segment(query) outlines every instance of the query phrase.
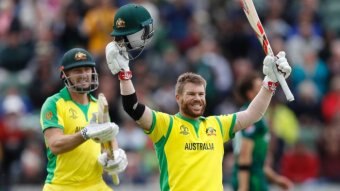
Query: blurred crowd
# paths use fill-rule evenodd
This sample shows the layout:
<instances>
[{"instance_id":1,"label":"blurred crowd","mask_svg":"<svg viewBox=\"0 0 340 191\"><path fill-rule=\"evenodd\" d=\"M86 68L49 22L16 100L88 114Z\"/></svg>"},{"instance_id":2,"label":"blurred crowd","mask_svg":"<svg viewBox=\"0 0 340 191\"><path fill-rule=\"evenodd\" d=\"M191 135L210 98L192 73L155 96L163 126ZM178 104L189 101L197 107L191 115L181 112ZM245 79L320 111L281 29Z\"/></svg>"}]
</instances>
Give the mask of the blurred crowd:
<instances>
[{"instance_id":1,"label":"blurred crowd","mask_svg":"<svg viewBox=\"0 0 340 191\"><path fill-rule=\"evenodd\" d=\"M241 104L234 92L234 87L239 78L254 70L261 71L264 53L241 8L238 0L69 0L0 0L0 184L4 191L14 184L43 184L46 173L45 147L39 121L40 109L46 98L59 91L63 85L59 77L58 62L64 52L73 47L84 47L95 56L98 71L100 75L100 87L96 93L103 92L109 101L111 119L121 127L118 139L120 146L127 151L129 166L121 176L122 183L143 184L153 181L158 181L158 172L157 159L152 145L147 137L122 110L117 77L110 74L105 61L105 45L112 40L109 34L112 30L113 20L117 8L127 3L135 3L143 5L151 14L154 20L155 35L152 42L138 59L130 62L137 93L142 102L154 109L174 114L178 111L175 99L174 85L179 74L188 71L199 73L207 80L207 106L205 115L214 114L226 114L238 111ZM340 183L340 23L338 19L340 12L340 0L253 0L266 31L274 52L285 50L293 71L287 82L295 96L295 102L287 102L281 90L276 92L266 116L271 128L272 139L271 148L274 169L293 180L297 184L305 184ZM229 184L231 169L233 163L232 144L228 143L225 150L224 169L225 184Z\"/></svg>"}]
</instances>

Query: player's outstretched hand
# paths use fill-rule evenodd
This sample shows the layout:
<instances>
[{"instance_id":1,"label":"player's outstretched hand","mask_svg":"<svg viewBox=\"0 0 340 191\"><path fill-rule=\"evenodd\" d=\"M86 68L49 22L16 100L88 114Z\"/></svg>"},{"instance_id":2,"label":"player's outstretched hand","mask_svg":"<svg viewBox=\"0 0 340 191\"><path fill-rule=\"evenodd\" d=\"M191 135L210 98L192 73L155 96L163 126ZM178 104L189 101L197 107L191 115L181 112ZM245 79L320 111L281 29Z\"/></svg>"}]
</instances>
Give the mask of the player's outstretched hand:
<instances>
[{"instance_id":1,"label":"player's outstretched hand","mask_svg":"<svg viewBox=\"0 0 340 191\"><path fill-rule=\"evenodd\" d=\"M119 148L113 152L114 159L113 160L108 158L108 156L106 152L102 153L98 158L98 162L103 166L103 169L111 175L116 174L123 172L126 168L128 164L127 155L126 157L125 151Z\"/></svg>"},{"instance_id":2,"label":"player's outstretched hand","mask_svg":"<svg viewBox=\"0 0 340 191\"><path fill-rule=\"evenodd\" d=\"M81 134L85 140L90 139L91 139L98 143L102 143L105 142L110 141L117 135L119 131L119 126L112 122L108 122L106 123L99 124L97 123L91 123L87 126L81 130Z\"/></svg>"},{"instance_id":3,"label":"player's outstretched hand","mask_svg":"<svg viewBox=\"0 0 340 191\"><path fill-rule=\"evenodd\" d=\"M278 86L278 80L277 75L282 75L286 78L288 78L292 70L285 56L287 54L283 51L280 51L277 55L276 57L269 55L266 56L263 62L263 72L265 76L264 83L264 87L272 91L275 91L277 86Z\"/></svg>"},{"instance_id":4,"label":"player's outstretched hand","mask_svg":"<svg viewBox=\"0 0 340 191\"><path fill-rule=\"evenodd\" d=\"M129 71L129 65L128 54L126 50L126 47L122 47L118 45L115 41L111 41L113 42L108 43L105 50L106 56L106 60L109 68L112 74L114 75L120 72L121 71Z\"/></svg>"}]
</instances>

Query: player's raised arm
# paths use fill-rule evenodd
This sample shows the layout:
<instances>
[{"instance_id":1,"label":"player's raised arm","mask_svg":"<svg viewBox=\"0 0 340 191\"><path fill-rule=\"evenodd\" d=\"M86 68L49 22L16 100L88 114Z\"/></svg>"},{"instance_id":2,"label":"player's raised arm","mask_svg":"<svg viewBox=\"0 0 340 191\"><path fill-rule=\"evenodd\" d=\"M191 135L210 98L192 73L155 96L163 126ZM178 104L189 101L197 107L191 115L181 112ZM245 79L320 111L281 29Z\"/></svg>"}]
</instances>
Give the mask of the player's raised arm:
<instances>
[{"instance_id":1,"label":"player's raised arm","mask_svg":"<svg viewBox=\"0 0 340 191\"><path fill-rule=\"evenodd\" d=\"M234 128L234 132L235 132L248 127L262 118L264 114L267 109L273 95L278 85L278 81L277 76L280 75L279 73L283 74L285 78L288 78L291 72L291 69L285 56L285 52L281 51L277 55L276 57L269 55L266 56L263 62L263 72L265 76L263 82L263 86L257 95L246 110L237 113L236 124ZM276 66L277 70L273 68Z\"/></svg>"},{"instance_id":2,"label":"player's raised arm","mask_svg":"<svg viewBox=\"0 0 340 191\"><path fill-rule=\"evenodd\" d=\"M106 53L107 63L112 73L113 74L117 74L120 81L120 86L122 98L123 106L124 109L127 113L131 117L144 129L148 130L151 128L152 120L152 114L151 110L143 104L139 103L134 86L131 80L132 76L132 73L129 68L129 60L125 58L120 52L126 55L125 47L121 47L115 42L110 42L106 48Z\"/></svg>"},{"instance_id":3,"label":"player's raised arm","mask_svg":"<svg viewBox=\"0 0 340 191\"><path fill-rule=\"evenodd\" d=\"M131 80L132 76L129 66L129 61L134 59L141 54L146 45L150 42L153 35L153 21L148 11L142 6L134 4L127 4L119 9L116 14L114 20L113 32L111 34L115 39L106 46L106 57L107 63L113 75L117 74L120 81L120 85L123 104L124 109L143 129L148 130L151 128L152 122L152 110L141 103L139 103L133 84ZM131 51L138 52L136 57L132 57Z\"/></svg>"}]
</instances>

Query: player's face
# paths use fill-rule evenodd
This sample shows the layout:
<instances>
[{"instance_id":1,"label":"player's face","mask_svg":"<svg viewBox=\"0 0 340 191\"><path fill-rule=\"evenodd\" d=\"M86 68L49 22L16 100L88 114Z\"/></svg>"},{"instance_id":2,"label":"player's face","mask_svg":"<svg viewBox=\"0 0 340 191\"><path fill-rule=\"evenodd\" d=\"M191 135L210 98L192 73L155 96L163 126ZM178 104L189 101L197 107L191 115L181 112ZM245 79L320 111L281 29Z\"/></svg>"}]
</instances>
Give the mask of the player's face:
<instances>
[{"instance_id":1,"label":"player's face","mask_svg":"<svg viewBox=\"0 0 340 191\"><path fill-rule=\"evenodd\" d=\"M92 68L90 67L80 67L72 69L68 71L67 72L67 76L68 76L71 83L77 88L84 89L89 88L91 84L92 74Z\"/></svg>"},{"instance_id":2,"label":"player's face","mask_svg":"<svg viewBox=\"0 0 340 191\"><path fill-rule=\"evenodd\" d=\"M177 95L176 97L180 107L180 112L186 117L192 118L196 118L203 115L206 106L205 93L205 89L203 85L199 85L191 83L187 83L184 87L184 91L183 91L182 95Z\"/></svg>"}]
</instances>

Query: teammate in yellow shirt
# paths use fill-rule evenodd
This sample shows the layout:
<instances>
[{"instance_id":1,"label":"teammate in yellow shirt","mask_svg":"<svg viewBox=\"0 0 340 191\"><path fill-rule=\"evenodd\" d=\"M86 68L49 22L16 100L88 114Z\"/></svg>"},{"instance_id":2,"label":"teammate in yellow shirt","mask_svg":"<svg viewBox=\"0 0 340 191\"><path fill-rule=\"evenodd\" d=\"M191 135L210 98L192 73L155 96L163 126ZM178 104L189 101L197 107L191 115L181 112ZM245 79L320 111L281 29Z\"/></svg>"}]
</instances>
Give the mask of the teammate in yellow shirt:
<instances>
[{"instance_id":1,"label":"teammate in yellow shirt","mask_svg":"<svg viewBox=\"0 0 340 191\"><path fill-rule=\"evenodd\" d=\"M112 35L115 39L106 46L106 60L113 75L118 74L124 110L130 115L149 136L154 144L160 167L160 186L162 191L223 191L222 176L222 162L224 151L224 143L232 138L236 132L249 126L262 118L269 104L277 85L276 75L282 75L278 71L271 69L276 66L287 78L292 71L283 52L278 54L277 59L272 56L267 56L264 60L264 72L266 76L263 82L263 86L248 108L243 111L237 113L204 117L203 115L206 105L206 81L199 75L192 73L185 73L179 76L175 87L176 99L180 111L174 115L168 114L153 110L139 102L131 79L133 75L128 66L133 54L129 54L130 50L142 50L151 39L153 32L152 18L146 9L139 5L129 4L120 8L115 15Z\"/></svg>"},{"instance_id":2,"label":"teammate in yellow shirt","mask_svg":"<svg viewBox=\"0 0 340 191\"><path fill-rule=\"evenodd\" d=\"M89 93L97 89L98 85L98 76L95 67L95 63L89 52L80 48L74 48L65 53L61 61L60 71L60 75L66 87L46 100L41 109L41 117L40 121L45 140L47 152L47 176L43 190L46 191L66 191L70 190L75 191L112 191L102 179L103 169L109 172L109 174L116 174L122 172L127 167L127 159L125 153L121 148L114 151L115 160L107 160L107 153L101 153L101 147L99 143L109 141L113 139L117 134L120 128L114 123L109 123L97 124L95 114L98 110L97 100Z\"/></svg>"}]
</instances>

